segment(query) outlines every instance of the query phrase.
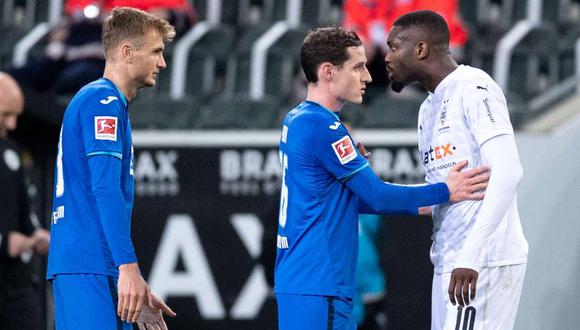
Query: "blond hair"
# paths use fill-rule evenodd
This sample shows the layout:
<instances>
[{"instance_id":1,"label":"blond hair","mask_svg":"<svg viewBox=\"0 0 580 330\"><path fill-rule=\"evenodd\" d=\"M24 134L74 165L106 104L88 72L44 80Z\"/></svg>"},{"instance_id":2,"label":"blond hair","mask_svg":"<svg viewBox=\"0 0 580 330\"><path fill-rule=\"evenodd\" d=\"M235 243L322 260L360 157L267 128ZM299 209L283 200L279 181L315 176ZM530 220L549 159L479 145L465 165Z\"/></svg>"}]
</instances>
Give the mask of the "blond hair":
<instances>
[{"instance_id":1,"label":"blond hair","mask_svg":"<svg viewBox=\"0 0 580 330\"><path fill-rule=\"evenodd\" d=\"M103 24L102 39L102 44L106 59L108 52L115 47L126 41L133 43L138 47L142 46L146 34L151 30L157 31L162 38L164 42L172 41L175 35L175 28L165 20L154 16L144 11L138 9L126 7L115 7L110 14L105 20Z\"/></svg>"}]
</instances>

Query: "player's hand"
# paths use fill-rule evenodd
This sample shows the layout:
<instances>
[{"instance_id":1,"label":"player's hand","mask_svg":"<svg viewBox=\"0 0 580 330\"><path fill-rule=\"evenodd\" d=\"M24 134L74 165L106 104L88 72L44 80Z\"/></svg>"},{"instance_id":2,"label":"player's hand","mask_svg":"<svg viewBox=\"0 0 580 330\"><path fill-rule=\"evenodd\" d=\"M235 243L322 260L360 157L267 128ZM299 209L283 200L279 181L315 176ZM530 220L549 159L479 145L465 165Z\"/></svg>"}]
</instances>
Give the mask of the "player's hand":
<instances>
[{"instance_id":1,"label":"player's hand","mask_svg":"<svg viewBox=\"0 0 580 330\"><path fill-rule=\"evenodd\" d=\"M481 192L486 189L490 177L488 168L483 166L472 169L461 171L467 164L467 160L464 160L457 163L450 171L445 182L448 186L450 193L449 202L458 202L466 200L482 200L485 195Z\"/></svg>"},{"instance_id":2,"label":"player's hand","mask_svg":"<svg viewBox=\"0 0 580 330\"><path fill-rule=\"evenodd\" d=\"M148 302L143 308L139 316L136 321L140 330L156 329L167 330L167 326L163 318L163 313L174 318L177 314L160 299L151 293L149 293Z\"/></svg>"},{"instance_id":3,"label":"player's hand","mask_svg":"<svg viewBox=\"0 0 580 330\"><path fill-rule=\"evenodd\" d=\"M478 272L468 268L455 268L452 272L448 292L450 301L454 305L458 304L461 306L467 306L475 297L477 288Z\"/></svg>"},{"instance_id":4,"label":"player's hand","mask_svg":"<svg viewBox=\"0 0 580 330\"><path fill-rule=\"evenodd\" d=\"M13 258L18 256L26 252L32 252L33 248L33 240L27 236L19 232L11 231L8 236L8 242L7 251L9 256Z\"/></svg>"},{"instance_id":5,"label":"player's hand","mask_svg":"<svg viewBox=\"0 0 580 330\"><path fill-rule=\"evenodd\" d=\"M118 296L118 314L123 321L132 322L136 322L142 309L143 305L150 293L150 289L140 273L137 263L119 265Z\"/></svg>"},{"instance_id":6,"label":"player's hand","mask_svg":"<svg viewBox=\"0 0 580 330\"><path fill-rule=\"evenodd\" d=\"M48 252L50 243L50 234L47 230L43 229L36 229L32 237L34 244L34 249L35 253L39 254L44 255Z\"/></svg>"},{"instance_id":7,"label":"player's hand","mask_svg":"<svg viewBox=\"0 0 580 330\"><path fill-rule=\"evenodd\" d=\"M364 143L359 142L357 143L356 144L357 148L360 153L365 159L370 160L372 155L372 153L367 151L363 144Z\"/></svg>"}]
</instances>

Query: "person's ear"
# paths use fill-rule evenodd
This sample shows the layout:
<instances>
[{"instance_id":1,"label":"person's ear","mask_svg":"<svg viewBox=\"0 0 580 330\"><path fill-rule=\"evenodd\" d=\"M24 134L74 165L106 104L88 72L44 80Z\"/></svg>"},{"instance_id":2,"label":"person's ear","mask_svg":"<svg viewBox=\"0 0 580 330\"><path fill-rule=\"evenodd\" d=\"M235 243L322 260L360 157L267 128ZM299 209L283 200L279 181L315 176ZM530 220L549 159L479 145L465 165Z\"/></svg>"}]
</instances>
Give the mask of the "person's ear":
<instances>
[{"instance_id":1,"label":"person's ear","mask_svg":"<svg viewBox=\"0 0 580 330\"><path fill-rule=\"evenodd\" d=\"M425 41L420 41L415 48L415 50L416 56L418 60L423 60L428 57L430 52L430 48L427 42Z\"/></svg>"},{"instance_id":2,"label":"person's ear","mask_svg":"<svg viewBox=\"0 0 580 330\"><path fill-rule=\"evenodd\" d=\"M334 66L329 62L325 62L320 65L318 73L319 75L319 80L323 79L328 82L332 80L332 73L334 69Z\"/></svg>"},{"instance_id":3,"label":"person's ear","mask_svg":"<svg viewBox=\"0 0 580 330\"><path fill-rule=\"evenodd\" d=\"M129 43L123 43L121 46L121 55L124 61L125 61L130 64L133 62L133 55L134 50L133 46Z\"/></svg>"}]
</instances>

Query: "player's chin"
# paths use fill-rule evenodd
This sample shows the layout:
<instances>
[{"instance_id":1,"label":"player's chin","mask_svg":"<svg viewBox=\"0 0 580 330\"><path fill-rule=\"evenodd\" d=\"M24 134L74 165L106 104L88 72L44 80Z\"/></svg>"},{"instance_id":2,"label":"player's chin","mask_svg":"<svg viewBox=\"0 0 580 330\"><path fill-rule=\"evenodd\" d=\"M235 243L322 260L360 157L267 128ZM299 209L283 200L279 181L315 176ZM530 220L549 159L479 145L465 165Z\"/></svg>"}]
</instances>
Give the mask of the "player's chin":
<instances>
[{"instance_id":1,"label":"player's chin","mask_svg":"<svg viewBox=\"0 0 580 330\"><path fill-rule=\"evenodd\" d=\"M146 87L154 87L156 84L156 77L151 77L153 78L150 78L144 81L146 82L144 83Z\"/></svg>"},{"instance_id":2,"label":"player's chin","mask_svg":"<svg viewBox=\"0 0 580 330\"><path fill-rule=\"evenodd\" d=\"M363 93L359 93L361 94L355 95L348 100L349 103L357 104L361 104L363 101Z\"/></svg>"},{"instance_id":3,"label":"player's chin","mask_svg":"<svg viewBox=\"0 0 580 330\"><path fill-rule=\"evenodd\" d=\"M393 80L392 80L390 84L391 89L395 92L398 93L402 91L402 90L405 86L405 84L399 81Z\"/></svg>"}]
</instances>

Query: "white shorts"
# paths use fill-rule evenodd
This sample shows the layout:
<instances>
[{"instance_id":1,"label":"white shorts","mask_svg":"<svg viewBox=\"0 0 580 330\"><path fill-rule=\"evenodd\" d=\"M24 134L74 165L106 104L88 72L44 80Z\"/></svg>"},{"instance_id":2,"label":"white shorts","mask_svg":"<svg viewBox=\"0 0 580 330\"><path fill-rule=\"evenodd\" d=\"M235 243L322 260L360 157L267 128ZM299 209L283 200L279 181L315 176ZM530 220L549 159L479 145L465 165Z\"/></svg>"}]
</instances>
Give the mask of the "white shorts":
<instances>
[{"instance_id":1,"label":"white shorts","mask_svg":"<svg viewBox=\"0 0 580 330\"><path fill-rule=\"evenodd\" d=\"M448 290L451 273L435 274L433 279L432 296L432 315L431 330L505 330L513 329L524 280L526 264L521 264L497 267L485 268L478 274L477 291L475 299L471 301L470 305L462 308L457 305L452 305L449 299Z\"/></svg>"}]
</instances>

